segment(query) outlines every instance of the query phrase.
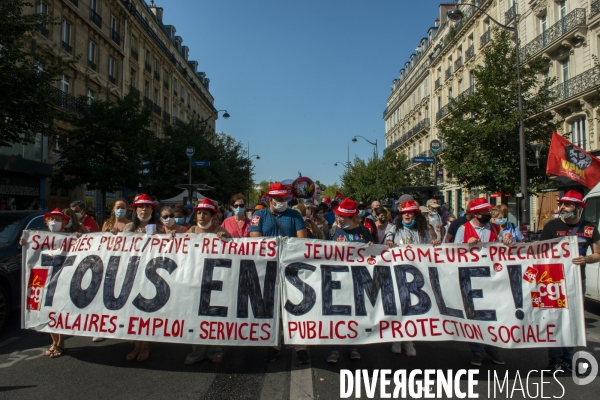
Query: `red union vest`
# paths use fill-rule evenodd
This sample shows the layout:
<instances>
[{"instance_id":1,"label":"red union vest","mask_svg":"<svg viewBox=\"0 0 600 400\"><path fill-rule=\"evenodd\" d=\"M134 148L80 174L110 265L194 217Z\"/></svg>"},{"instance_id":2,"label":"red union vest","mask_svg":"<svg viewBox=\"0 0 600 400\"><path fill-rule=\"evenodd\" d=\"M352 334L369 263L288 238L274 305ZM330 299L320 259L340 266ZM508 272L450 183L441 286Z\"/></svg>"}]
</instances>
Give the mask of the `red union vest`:
<instances>
[{"instance_id":1,"label":"red union vest","mask_svg":"<svg viewBox=\"0 0 600 400\"><path fill-rule=\"evenodd\" d=\"M470 238L475 238L480 241L481 239L474 228L470 221L463 225L464 229L464 234L463 243L467 243ZM490 234L490 238L489 242L497 242L497 232L499 232L501 228L498 224L490 223L491 227Z\"/></svg>"}]
</instances>

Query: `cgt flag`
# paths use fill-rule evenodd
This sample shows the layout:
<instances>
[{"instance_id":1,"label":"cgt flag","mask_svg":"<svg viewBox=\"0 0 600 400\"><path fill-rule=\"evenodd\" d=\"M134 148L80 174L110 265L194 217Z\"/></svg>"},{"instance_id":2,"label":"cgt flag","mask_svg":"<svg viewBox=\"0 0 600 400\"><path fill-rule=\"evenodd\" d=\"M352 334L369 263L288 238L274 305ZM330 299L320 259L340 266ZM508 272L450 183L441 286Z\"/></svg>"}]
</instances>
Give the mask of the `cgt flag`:
<instances>
[{"instance_id":1,"label":"cgt flag","mask_svg":"<svg viewBox=\"0 0 600 400\"><path fill-rule=\"evenodd\" d=\"M546 170L546 174L565 176L591 189L600 182L600 160L567 140L556 132L553 133Z\"/></svg>"},{"instance_id":2,"label":"cgt flag","mask_svg":"<svg viewBox=\"0 0 600 400\"><path fill-rule=\"evenodd\" d=\"M336 191L334 200L338 202L339 203L345 199L346 198L341 192L337 191Z\"/></svg>"}]
</instances>

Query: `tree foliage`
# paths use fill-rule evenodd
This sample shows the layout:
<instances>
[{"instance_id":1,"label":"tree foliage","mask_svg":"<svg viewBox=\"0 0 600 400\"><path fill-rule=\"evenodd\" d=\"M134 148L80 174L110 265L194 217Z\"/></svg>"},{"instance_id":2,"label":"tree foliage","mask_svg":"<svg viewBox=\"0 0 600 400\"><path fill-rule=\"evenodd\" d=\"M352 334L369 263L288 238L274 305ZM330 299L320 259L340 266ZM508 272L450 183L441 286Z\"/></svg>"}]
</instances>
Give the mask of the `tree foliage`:
<instances>
[{"instance_id":1,"label":"tree foliage","mask_svg":"<svg viewBox=\"0 0 600 400\"><path fill-rule=\"evenodd\" d=\"M123 99L112 102L98 100L85 107L81 107L79 116L73 116L71 123L74 128L57 137L60 159L54 166L53 184L59 187L73 188L86 184L89 190L101 190L104 204L106 192L121 190L123 187L136 188L144 179L145 161L154 142L154 133L148 129L151 110L139 106L139 102L130 95Z\"/></svg>"},{"instance_id":2,"label":"tree foliage","mask_svg":"<svg viewBox=\"0 0 600 400\"><path fill-rule=\"evenodd\" d=\"M188 183L189 159L186 155L185 149L189 146L195 147L194 160L211 162L209 167L192 167L192 183L199 183L214 187L214 189L202 194L219 201L227 203L232 195L240 192L246 195L251 184L251 164L241 143L224 133L214 134L208 131L205 126L193 121L185 124L171 125L165 125L165 137L157 139L148 159L147 176L148 192L160 199L173 197L182 191L174 185Z\"/></svg>"},{"instance_id":3,"label":"tree foliage","mask_svg":"<svg viewBox=\"0 0 600 400\"><path fill-rule=\"evenodd\" d=\"M473 70L475 78L475 86L473 94L460 96L449 103L449 116L438 124L440 138L446 147L441 157L447 170L460 185L489 192L520 193L519 144L519 120L515 46L511 39L512 33L494 28L494 37L490 44L483 49L484 62ZM536 163L535 154L529 143L540 142L544 144L538 166L527 166L528 188L534 192L548 181L545 173L546 163L552 132L557 128L544 111L554 98L549 88L556 80L540 77L548 65L540 56L520 64L523 104L523 113L527 159L528 165Z\"/></svg>"},{"instance_id":4,"label":"tree foliage","mask_svg":"<svg viewBox=\"0 0 600 400\"><path fill-rule=\"evenodd\" d=\"M393 151L388 151L380 158L371 158L367 162L357 157L352 165L346 170L342 176L342 187L341 191L345 196L361 202L369 202L375 199L385 200L397 197L397 189L410 183L410 175L407 169L407 161L404 153L397 153Z\"/></svg>"},{"instance_id":5,"label":"tree foliage","mask_svg":"<svg viewBox=\"0 0 600 400\"><path fill-rule=\"evenodd\" d=\"M24 9L34 4L18 0L10 1L0 1L0 71L0 147L7 146L18 143L29 143L33 135L40 134L49 135L53 133L52 117L54 113L53 102L55 95L52 85L56 80L61 70L60 65L53 65L47 49L35 48L34 32L53 22L46 15L25 13Z\"/></svg>"}]
</instances>

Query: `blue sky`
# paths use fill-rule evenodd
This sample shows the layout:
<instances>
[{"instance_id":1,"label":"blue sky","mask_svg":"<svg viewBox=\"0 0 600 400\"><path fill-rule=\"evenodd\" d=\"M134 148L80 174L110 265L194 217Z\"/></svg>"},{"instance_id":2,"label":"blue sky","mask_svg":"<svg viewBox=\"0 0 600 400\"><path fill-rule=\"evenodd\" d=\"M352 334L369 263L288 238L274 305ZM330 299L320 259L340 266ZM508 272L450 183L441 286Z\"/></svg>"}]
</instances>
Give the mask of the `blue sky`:
<instances>
[{"instance_id":1,"label":"blue sky","mask_svg":"<svg viewBox=\"0 0 600 400\"><path fill-rule=\"evenodd\" d=\"M334 162L347 160L349 143L351 162L355 156L366 159L373 155L373 146L361 139L356 143L350 142L354 135L362 135L374 142L377 138L380 155L385 147L383 112L393 79L438 16L440 1L424 0L222 0L155 0L156 5L164 8L164 23L174 25L190 50L189 58L199 62L199 70L207 73L217 109L227 109L231 116L228 120L221 118L217 121L217 132L225 132L250 147L250 155L260 154L260 160L254 161L255 181L295 179L301 170L302 175L326 184L339 183L343 167L334 167Z\"/></svg>"}]
</instances>

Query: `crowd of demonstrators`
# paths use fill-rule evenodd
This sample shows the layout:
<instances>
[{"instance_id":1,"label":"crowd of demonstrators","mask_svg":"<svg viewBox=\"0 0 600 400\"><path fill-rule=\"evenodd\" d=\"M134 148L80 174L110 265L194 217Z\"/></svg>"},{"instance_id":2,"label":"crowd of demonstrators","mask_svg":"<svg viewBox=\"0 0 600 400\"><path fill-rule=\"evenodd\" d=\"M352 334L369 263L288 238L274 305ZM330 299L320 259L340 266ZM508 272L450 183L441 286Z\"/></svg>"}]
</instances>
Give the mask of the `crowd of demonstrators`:
<instances>
[{"instance_id":1,"label":"crowd of demonstrators","mask_svg":"<svg viewBox=\"0 0 600 400\"><path fill-rule=\"evenodd\" d=\"M290 189L278 182L270 185L268 193L268 204L248 204L246 197L240 193L231 196L228 207L219 206L206 197L195 206L187 205L164 206L146 194L138 195L129 208L125 199L115 201L109 216L102 226L101 232L147 234L207 234L222 238L269 237L290 237L364 243L368 245L384 245L391 247L416 244L436 246L443 242L475 245L479 243L496 242L508 245L523 241L524 237L516 224L508 222L509 208L504 204L493 206L484 198L478 198L470 202L467 211L462 210L458 218L450 212L446 204L440 205L436 199L429 199L422 206L409 194L402 195L398 201L398 212L394 214L378 200L372 201L368 207L349 198L339 202L324 198L316 207L311 200L289 200ZM596 225L580 218L585 204L582 195L574 191L568 191L558 202L557 218L546 222L541 239L545 240L565 236L577 236L579 244L579 256L573 259L574 263L581 266L583 292L585 292L585 264L600 261L600 235ZM100 231L92 210L81 201L76 201L61 212L58 208L44 216L49 231L79 235ZM213 345L194 345L183 363L193 364L207 358L214 362L221 362L223 355L222 347ZM471 365L481 366L487 354L495 364L504 364L498 347L469 342L472 354ZM573 348L548 348L550 370L570 370ZM134 349L126 356L127 360L145 361L150 355L149 341L134 341ZM51 334L52 345L45 354L53 358L61 356L65 352L63 335ZM393 342L391 352L417 356L414 341ZM306 346L294 346L300 363L310 362L310 356ZM327 362L336 363L340 356L341 346L330 346ZM281 345L268 348L265 361L274 362L280 354ZM349 346L348 352L351 359L356 360L361 358L356 346ZM592 253L586 256L589 247ZM21 245L27 245L21 238Z\"/></svg>"}]
</instances>

